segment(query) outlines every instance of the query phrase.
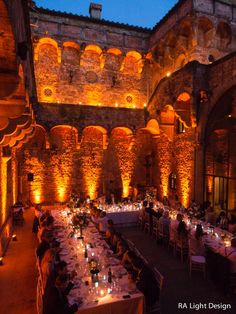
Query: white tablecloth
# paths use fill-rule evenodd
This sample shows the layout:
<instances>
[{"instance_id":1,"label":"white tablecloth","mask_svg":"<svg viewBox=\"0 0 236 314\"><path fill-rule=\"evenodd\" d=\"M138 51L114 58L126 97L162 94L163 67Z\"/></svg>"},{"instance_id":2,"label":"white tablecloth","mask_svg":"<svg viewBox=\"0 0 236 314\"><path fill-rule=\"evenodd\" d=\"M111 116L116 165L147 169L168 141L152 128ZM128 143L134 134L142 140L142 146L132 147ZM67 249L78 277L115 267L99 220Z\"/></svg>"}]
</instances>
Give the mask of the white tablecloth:
<instances>
[{"instance_id":1,"label":"white tablecloth","mask_svg":"<svg viewBox=\"0 0 236 314\"><path fill-rule=\"evenodd\" d=\"M138 209L137 211L115 212L111 213L107 213L107 218L113 220L114 224L118 224L127 225L137 223L139 214L139 213Z\"/></svg>"}]
</instances>

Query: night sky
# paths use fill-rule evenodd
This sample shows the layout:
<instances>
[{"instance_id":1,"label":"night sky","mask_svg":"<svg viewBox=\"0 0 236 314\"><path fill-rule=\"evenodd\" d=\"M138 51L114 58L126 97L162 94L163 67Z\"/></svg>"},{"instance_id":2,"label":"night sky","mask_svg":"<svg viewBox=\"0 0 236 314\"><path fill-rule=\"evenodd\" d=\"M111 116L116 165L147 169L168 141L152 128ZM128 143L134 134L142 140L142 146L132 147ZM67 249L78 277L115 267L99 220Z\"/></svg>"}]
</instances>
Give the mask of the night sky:
<instances>
[{"instance_id":1,"label":"night sky","mask_svg":"<svg viewBox=\"0 0 236 314\"><path fill-rule=\"evenodd\" d=\"M89 6L91 2L96 3L102 4L102 18L106 20L123 23L127 23L131 25L146 27L152 28L161 18L165 16L168 11L179 1L177 0L35 0L37 6L64 12L72 13L85 16L89 16Z\"/></svg>"}]
</instances>

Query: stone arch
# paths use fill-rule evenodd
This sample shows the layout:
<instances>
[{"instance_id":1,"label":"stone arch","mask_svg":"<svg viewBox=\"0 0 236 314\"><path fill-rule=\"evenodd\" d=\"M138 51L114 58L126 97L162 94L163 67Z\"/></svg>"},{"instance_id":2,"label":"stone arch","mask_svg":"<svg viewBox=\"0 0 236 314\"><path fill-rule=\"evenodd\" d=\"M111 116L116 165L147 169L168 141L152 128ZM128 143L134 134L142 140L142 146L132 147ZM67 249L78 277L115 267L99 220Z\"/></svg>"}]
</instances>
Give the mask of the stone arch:
<instances>
[{"instance_id":1,"label":"stone arch","mask_svg":"<svg viewBox=\"0 0 236 314\"><path fill-rule=\"evenodd\" d=\"M57 125L50 129L50 147L51 149L56 151L69 150L71 151L76 149L78 141L78 132L76 128L72 126L68 125Z\"/></svg>"},{"instance_id":2,"label":"stone arch","mask_svg":"<svg viewBox=\"0 0 236 314\"><path fill-rule=\"evenodd\" d=\"M165 39L165 59L169 57L169 58L174 59L176 56L176 48L178 44L176 33L173 31L169 31Z\"/></svg>"},{"instance_id":3,"label":"stone arch","mask_svg":"<svg viewBox=\"0 0 236 314\"><path fill-rule=\"evenodd\" d=\"M34 135L28 142L26 145L26 147L27 147L34 150L39 151L46 149L46 145L47 135L46 131L44 127L38 124L35 125L35 130Z\"/></svg>"},{"instance_id":4,"label":"stone arch","mask_svg":"<svg viewBox=\"0 0 236 314\"><path fill-rule=\"evenodd\" d=\"M224 22L220 22L217 26L216 34L217 42L217 48L221 50L226 50L231 43L232 39L232 30L229 24Z\"/></svg>"},{"instance_id":5,"label":"stone arch","mask_svg":"<svg viewBox=\"0 0 236 314\"><path fill-rule=\"evenodd\" d=\"M78 51L80 51L80 45L78 43L70 41L67 41L63 42L63 49L64 47L67 48L73 48L77 50Z\"/></svg>"},{"instance_id":6,"label":"stone arch","mask_svg":"<svg viewBox=\"0 0 236 314\"><path fill-rule=\"evenodd\" d=\"M84 50L82 55L81 56L81 66L83 66L87 68L92 70L95 67L99 67L100 69L101 64L102 48L97 45L87 45Z\"/></svg>"},{"instance_id":7,"label":"stone arch","mask_svg":"<svg viewBox=\"0 0 236 314\"><path fill-rule=\"evenodd\" d=\"M172 141L174 136L174 129L176 113L172 105L165 105L161 111L160 116L160 122L161 130L164 131L164 132L168 138L168 139Z\"/></svg>"},{"instance_id":8,"label":"stone arch","mask_svg":"<svg viewBox=\"0 0 236 314\"><path fill-rule=\"evenodd\" d=\"M114 48L109 48L107 51L108 54L112 54L118 56L122 55L122 51L120 49L116 48L112 47Z\"/></svg>"},{"instance_id":9,"label":"stone arch","mask_svg":"<svg viewBox=\"0 0 236 314\"><path fill-rule=\"evenodd\" d=\"M61 51L59 47L57 42L53 38L47 37L43 37L39 39L39 40L36 45L35 43L34 52L34 60L37 61L39 60L39 52L43 44L44 45L48 45L53 46L56 50L57 58L57 62L60 63L61 63Z\"/></svg>"},{"instance_id":10,"label":"stone arch","mask_svg":"<svg viewBox=\"0 0 236 314\"><path fill-rule=\"evenodd\" d=\"M151 131L149 132L153 135L159 135L160 133L159 124L156 119L150 119L147 123L145 129L149 131Z\"/></svg>"},{"instance_id":11,"label":"stone arch","mask_svg":"<svg viewBox=\"0 0 236 314\"><path fill-rule=\"evenodd\" d=\"M175 70L181 69L186 63L186 56L184 54L180 54L177 58L175 62Z\"/></svg>"},{"instance_id":12,"label":"stone arch","mask_svg":"<svg viewBox=\"0 0 236 314\"><path fill-rule=\"evenodd\" d=\"M138 60L139 62L142 58L142 56L139 52L135 51L128 51L126 54L126 55L121 66L121 69L119 70L126 72L134 74L139 73L140 73L139 70Z\"/></svg>"},{"instance_id":13,"label":"stone arch","mask_svg":"<svg viewBox=\"0 0 236 314\"><path fill-rule=\"evenodd\" d=\"M233 210L236 205L236 198L234 192L236 188L236 107L236 84L226 90L220 96L214 104L206 122L205 132L204 136L206 145L205 160L206 160L205 169L205 194L208 198L206 200L211 201L215 209L224 210ZM221 193L222 185L226 191L227 198Z\"/></svg>"},{"instance_id":14,"label":"stone arch","mask_svg":"<svg viewBox=\"0 0 236 314\"><path fill-rule=\"evenodd\" d=\"M208 18L204 16L200 16L198 20L198 30L197 35L198 45L205 48L210 47L212 46L214 38L215 33L215 29L212 21Z\"/></svg>"},{"instance_id":15,"label":"stone arch","mask_svg":"<svg viewBox=\"0 0 236 314\"><path fill-rule=\"evenodd\" d=\"M193 32L192 18L188 17L189 18L184 19L179 25L177 30L178 44L179 49L182 49L182 51L186 51L188 49L192 46Z\"/></svg>"},{"instance_id":16,"label":"stone arch","mask_svg":"<svg viewBox=\"0 0 236 314\"><path fill-rule=\"evenodd\" d=\"M95 52L100 55L102 52L102 48L100 46L96 45L86 45L85 49L83 50L87 51L91 51Z\"/></svg>"},{"instance_id":17,"label":"stone arch","mask_svg":"<svg viewBox=\"0 0 236 314\"><path fill-rule=\"evenodd\" d=\"M175 110L181 122L183 122L186 127L188 127L192 126L191 106L191 97L189 93L187 92L183 92L178 95L177 100L175 104Z\"/></svg>"},{"instance_id":18,"label":"stone arch","mask_svg":"<svg viewBox=\"0 0 236 314\"><path fill-rule=\"evenodd\" d=\"M117 131L117 130L121 130L122 131L127 135L128 135L128 136L133 134L132 130L130 128L124 127L116 127L112 129L111 134L115 134L113 133Z\"/></svg>"},{"instance_id":19,"label":"stone arch","mask_svg":"<svg viewBox=\"0 0 236 314\"><path fill-rule=\"evenodd\" d=\"M142 57L142 56L139 52L135 51L128 51L126 54L127 57L132 57L138 61L143 58Z\"/></svg>"}]
</instances>

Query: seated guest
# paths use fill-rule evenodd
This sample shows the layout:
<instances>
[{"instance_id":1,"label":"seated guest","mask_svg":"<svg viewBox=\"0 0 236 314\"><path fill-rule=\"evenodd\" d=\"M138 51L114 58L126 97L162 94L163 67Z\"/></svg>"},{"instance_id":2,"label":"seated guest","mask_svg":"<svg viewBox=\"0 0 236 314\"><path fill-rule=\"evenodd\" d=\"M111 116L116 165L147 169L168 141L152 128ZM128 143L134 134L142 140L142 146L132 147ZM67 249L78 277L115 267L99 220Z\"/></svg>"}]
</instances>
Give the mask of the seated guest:
<instances>
[{"instance_id":1,"label":"seated guest","mask_svg":"<svg viewBox=\"0 0 236 314\"><path fill-rule=\"evenodd\" d=\"M123 256L127 250L128 248L125 242L121 240L122 241L118 241L117 246L117 250L115 254L114 254L117 258L122 259L123 257Z\"/></svg>"},{"instance_id":2,"label":"seated guest","mask_svg":"<svg viewBox=\"0 0 236 314\"><path fill-rule=\"evenodd\" d=\"M68 284L68 276L66 275L61 275L56 278L55 285L46 290L45 291L43 298L43 314L72 314L76 312L78 308L77 304L76 303L71 306L69 306L67 298L64 292L67 288Z\"/></svg>"},{"instance_id":3,"label":"seated guest","mask_svg":"<svg viewBox=\"0 0 236 314\"><path fill-rule=\"evenodd\" d=\"M156 218L157 216L158 221L162 216L164 211L164 208L163 207L159 207L157 212L153 211L153 214Z\"/></svg>"},{"instance_id":4,"label":"seated guest","mask_svg":"<svg viewBox=\"0 0 236 314\"><path fill-rule=\"evenodd\" d=\"M222 229L227 230L228 228L228 219L226 214L225 211L221 211L216 221L216 224Z\"/></svg>"},{"instance_id":5,"label":"seated guest","mask_svg":"<svg viewBox=\"0 0 236 314\"><path fill-rule=\"evenodd\" d=\"M159 298L159 288L154 275L152 271L146 266L140 258L137 258L133 260L133 267L136 272L137 272L136 283L137 288L144 294L147 312L156 304Z\"/></svg>"},{"instance_id":6,"label":"seated guest","mask_svg":"<svg viewBox=\"0 0 236 314\"><path fill-rule=\"evenodd\" d=\"M183 221L181 221L178 226L177 231L177 245L180 244L182 245L180 246L188 246L188 233L189 233L187 229L186 223Z\"/></svg>"},{"instance_id":7,"label":"seated guest","mask_svg":"<svg viewBox=\"0 0 236 314\"><path fill-rule=\"evenodd\" d=\"M236 216L233 214L231 214L228 224L228 231L231 233L235 234L236 232Z\"/></svg>"},{"instance_id":8,"label":"seated guest","mask_svg":"<svg viewBox=\"0 0 236 314\"><path fill-rule=\"evenodd\" d=\"M173 243L176 239L177 229L179 225L179 224L183 219L183 215L179 213L178 213L176 217L176 219L171 220L170 225L170 239Z\"/></svg>"},{"instance_id":9,"label":"seated guest","mask_svg":"<svg viewBox=\"0 0 236 314\"><path fill-rule=\"evenodd\" d=\"M205 255L205 249L203 241L204 232L203 231L201 223L196 226L196 231L192 234L189 240L189 242L191 253L192 255L203 256Z\"/></svg>"},{"instance_id":10,"label":"seated guest","mask_svg":"<svg viewBox=\"0 0 236 314\"><path fill-rule=\"evenodd\" d=\"M98 221L98 228L99 232L104 233L105 235L107 228L107 222L108 220L106 216L106 212L105 211L101 211L100 214Z\"/></svg>"},{"instance_id":11,"label":"seated guest","mask_svg":"<svg viewBox=\"0 0 236 314\"><path fill-rule=\"evenodd\" d=\"M205 214L205 221L210 224L213 225L217 224L216 223L216 218L213 207L211 206L210 206L206 209Z\"/></svg>"},{"instance_id":12,"label":"seated guest","mask_svg":"<svg viewBox=\"0 0 236 314\"><path fill-rule=\"evenodd\" d=\"M130 272L132 273L133 269L132 263L133 259L137 258L136 254L132 251L130 250L126 250L126 251L123 255L122 260L121 262L124 267Z\"/></svg>"},{"instance_id":13,"label":"seated guest","mask_svg":"<svg viewBox=\"0 0 236 314\"><path fill-rule=\"evenodd\" d=\"M65 261L61 261L57 263L56 263L54 267L50 273L47 280L45 290L50 289L55 285L56 278L61 275L66 275L69 277L67 278L73 279L74 275L75 275L74 273L70 275L67 268L67 264ZM67 295L73 287L75 285L70 281L68 284L67 288L65 289L64 294Z\"/></svg>"},{"instance_id":14,"label":"seated guest","mask_svg":"<svg viewBox=\"0 0 236 314\"><path fill-rule=\"evenodd\" d=\"M163 228L163 231L164 235L169 236L170 222L169 211L167 210L165 210L159 220L159 223L162 224Z\"/></svg>"},{"instance_id":15,"label":"seated guest","mask_svg":"<svg viewBox=\"0 0 236 314\"><path fill-rule=\"evenodd\" d=\"M41 241L42 236L46 235L47 236L53 236L53 232L54 228L53 224L54 222L54 218L52 216L48 216L42 223L41 227L39 228L38 235L39 241Z\"/></svg>"},{"instance_id":16,"label":"seated guest","mask_svg":"<svg viewBox=\"0 0 236 314\"><path fill-rule=\"evenodd\" d=\"M108 219L107 223L106 238L107 243L110 245L112 244L112 240L115 232L114 224L112 219Z\"/></svg>"},{"instance_id":17,"label":"seated guest","mask_svg":"<svg viewBox=\"0 0 236 314\"><path fill-rule=\"evenodd\" d=\"M117 247L118 241L119 241L123 240L121 238L121 234L119 232L115 232L113 236L111 248L113 251L114 252L116 253L117 251Z\"/></svg>"},{"instance_id":18,"label":"seated guest","mask_svg":"<svg viewBox=\"0 0 236 314\"><path fill-rule=\"evenodd\" d=\"M39 259L39 263L41 263L42 257L43 259L44 254L50 247L50 243L52 242L53 238L52 236L48 236L44 235L41 239L41 241L37 249L36 250L36 254Z\"/></svg>"},{"instance_id":19,"label":"seated guest","mask_svg":"<svg viewBox=\"0 0 236 314\"><path fill-rule=\"evenodd\" d=\"M53 271L55 262L55 257L56 253L55 249L51 248L47 250L44 255L41 262L41 268L43 284L44 289L45 289L47 281L48 278L51 272Z\"/></svg>"},{"instance_id":20,"label":"seated guest","mask_svg":"<svg viewBox=\"0 0 236 314\"><path fill-rule=\"evenodd\" d=\"M40 226L40 218L42 215L42 211L40 206L38 204L35 208L35 216L33 221L32 230L33 233L37 234Z\"/></svg>"},{"instance_id":21,"label":"seated guest","mask_svg":"<svg viewBox=\"0 0 236 314\"><path fill-rule=\"evenodd\" d=\"M236 238L233 238L231 241L231 245L228 247L223 247L225 246L220 247L220 248L218 252L222 255L227 257L230 261L230 272L232 275L233 273L236 278Z\"/></svg>"}]
</instances>

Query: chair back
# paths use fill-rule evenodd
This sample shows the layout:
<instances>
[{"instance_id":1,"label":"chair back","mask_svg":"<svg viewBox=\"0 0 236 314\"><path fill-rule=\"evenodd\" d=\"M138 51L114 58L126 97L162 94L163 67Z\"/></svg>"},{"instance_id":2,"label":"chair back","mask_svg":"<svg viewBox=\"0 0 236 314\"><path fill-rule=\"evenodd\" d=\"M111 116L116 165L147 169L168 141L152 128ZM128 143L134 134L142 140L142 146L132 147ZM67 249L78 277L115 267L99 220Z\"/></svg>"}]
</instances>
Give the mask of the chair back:
<instances>
[{"instance_id":1,"label":"chair back","mask_svg":"<svg viewBox=\"0 0 236 314\"><path fill-rule=\"evenodd\" d=\"M156 281L157 281L160 293L161 293L163 286L164 280L164 276L160 273L156 267L154 267L154 272Z\"/></svg>"}]
</instances>

